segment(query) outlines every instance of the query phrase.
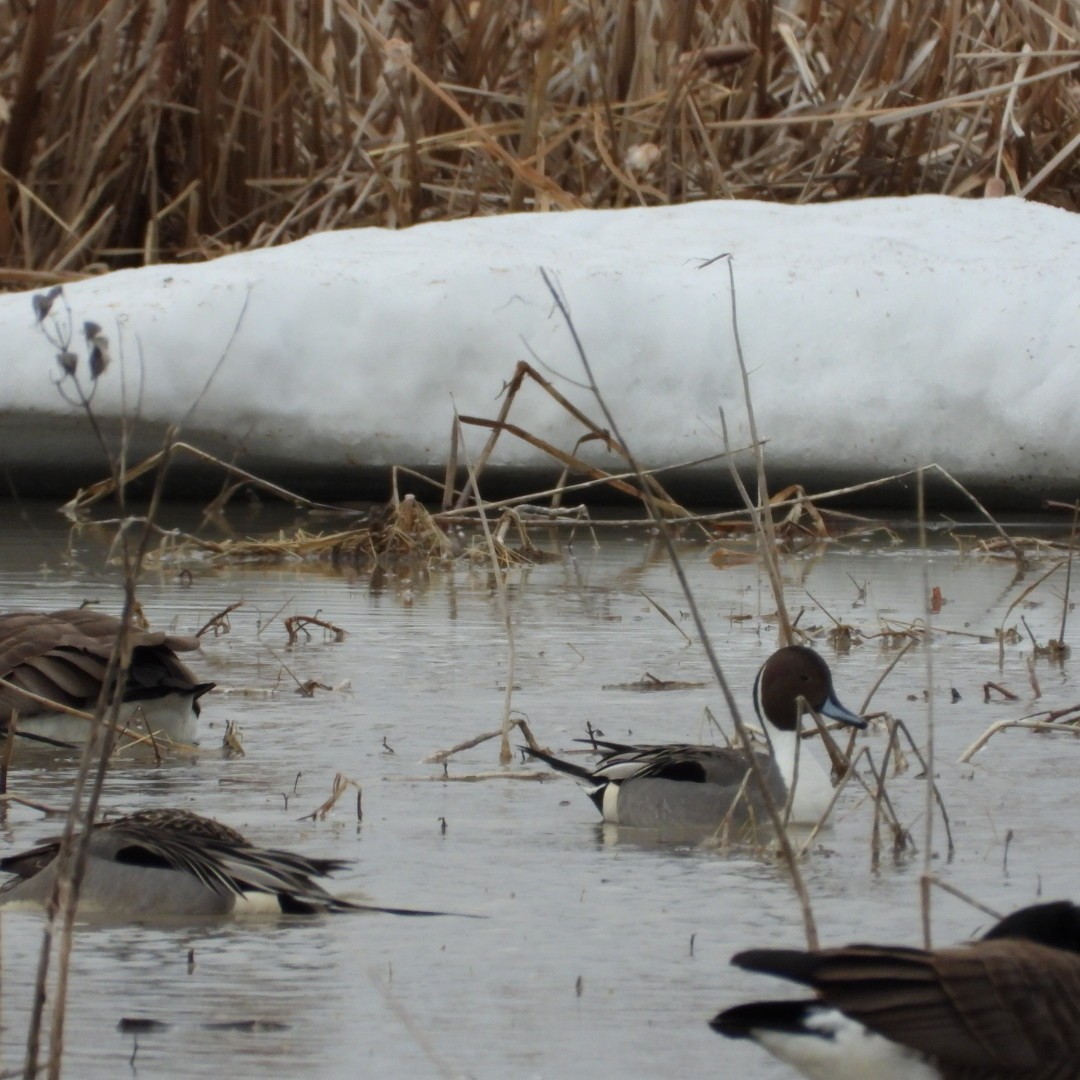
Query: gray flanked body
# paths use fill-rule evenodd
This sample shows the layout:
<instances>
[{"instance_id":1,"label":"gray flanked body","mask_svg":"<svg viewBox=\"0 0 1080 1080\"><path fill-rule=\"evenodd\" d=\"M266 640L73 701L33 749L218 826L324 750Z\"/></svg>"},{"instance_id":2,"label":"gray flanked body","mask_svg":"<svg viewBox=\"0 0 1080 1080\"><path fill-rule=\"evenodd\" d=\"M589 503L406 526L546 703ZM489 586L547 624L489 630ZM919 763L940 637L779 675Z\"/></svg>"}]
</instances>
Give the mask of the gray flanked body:
<instances>
[{"instance_id":1,"label":"gray flanked body","mask_svg":"<svg viewBox=\"0 0 1080 1080\"><path fill-rule=\"evenodd\" d=\"M588 769L536 750L528 752L582 781L605 821L627 827L706 829L768 820L759 788L749 779L747 752L723 747L683 744L632 746L595 740L603 756L598 766ZM769 742L769 753L756 755L772 798L781 813L788 807L791 824L815 824L825 812L832 794L832 785L814 756L799 738L800 698L824 716L861 729L866 722L841 704L834 693L829 667L819 655L805 646L790 646L772 654L759 671L754 688L755 708Z\"/></svg>"},{"instance_id":2,"label":"gray flanked body","mask_svg":"<svg viewBox=\"0 0 1080 1080\"><path fill-rule=\"evenodd\" d=\"M411 916L443 915L447 912L359 903L334 897L315 881L346 866L341 860L312 857L252 844L236 831L209 818L176 808L141 811L93 826L89 833L87 862L79 896L79 912L118 920L161 919L267 912L304 915L326 912L364 911ZM0 888L0 905L45 906L55 885L60 840L50 840L32 849L0 859L0 871L14 876Z\"/></svg>"},{"instance_id":3,"label":"gray flanked body","mask_svg":"<svg viewBox=\"0 0 1080 1080\"><path fill-rule=\"evenodd\" d=\"M680 827L692 830L713 828L726 819L737 825L752 821L765 825L770 820L758 787L749 779L746 754L722 748L676 744L653 748L616 748L616 744L607 744L607 755L600 769L605 777L598 804L606 821L631 827L655 828ZM765 752L755 755L776 806L783 810L788 790L775 758ZM614 782L605 778L627 767L627 779Z\"/></svg>"},{"instance_id":4,"label":"gray flanked body","mask_svg":"<svg viewBox=\"0 0 1080 1080\"><path fill-rule=\"evenodd\" d=\"M232 912L240 905L292 913L349 909L352 905L334 898L314 880L346 865L338 860L312 858L285 851L254 846L236 831L213 820L183 810L145 810L94 826L90 834L86 867L80 891L80 912L104 914L124 918L220 915ZM0 859L0 870L16 876L0 889L0 904L44 905L55 883L59 841L54 839L26 852Z\"/></svg>"}]
</instances>

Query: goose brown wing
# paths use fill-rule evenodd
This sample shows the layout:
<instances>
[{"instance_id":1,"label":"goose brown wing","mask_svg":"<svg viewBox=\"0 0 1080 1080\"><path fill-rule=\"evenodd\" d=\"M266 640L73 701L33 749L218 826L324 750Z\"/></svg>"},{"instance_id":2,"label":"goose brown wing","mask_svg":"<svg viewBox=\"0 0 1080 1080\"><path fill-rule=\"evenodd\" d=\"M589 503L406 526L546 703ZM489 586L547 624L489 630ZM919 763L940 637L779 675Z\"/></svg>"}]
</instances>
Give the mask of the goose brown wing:
<instances>
[{"instance_id":1,"label":"goose brown wing","mask_svg":"<svg viewBox=\"0 0 1080 1080\"><path fill-rule=\"evenodd\" d=\"M757 949L734 958L739 966L784 977L814 987L822 1001L889 1039L932 1057L952 1070L973 1070L972 1076L1076 1077L1080 1053L1080 955L1023 941L999 940L932 952L876 946L855 946L809 954Z\"/></svg>"},{"instance_id":2,"label":"goose brown wing","mask_svg":"<svg viewBox=\"0 0 1080 1080\"><path fill-rule=\"evenodd\" d=\"M106 669L106 660L97 657L86 655L74 649L58 648L47 653L28 657L7 676L12 683L49 700L75 708L93 707L99 695ZM45 707L24 699L16 703L25 716L42 711Z\"/></svg>"},{"instance_id":3,"label":"goose brown wing","mask_svg":"<svg viewBox=\"0 0 1080 1080\"><path fill-rule=\"evenodd\" d=\"M70 707L89 708L96 702L121 623L117 618L85 608L48 613L26 612L0 615L0 677L29 692ZM144 700L175 692L200 692L213 684L199 684L194 674L175 656L176 651L189 651L199 648L198 638L135 629L132 634L132 655L124 700ZM0 716L17 707L23 715L32 715L45 710L13 691L0 690Z\"/></svg>"},{"instance_id":4,"label":"goose brown wing","mask_svg":"<svg viewBox=\"0 0 1080 1080\"><path fill-rule=\"evenodd\" d=\"M121 628L121 620L113 616L88 607L54 612L44 617L66 625L70 632L83 639L81 644L85 645L87 640L106 645L110 648ZM175 652L193 651L200 649L200 639L194 635L176 635L165 632L133 628L131 634L132 647L148 646L157 647L163 646Z\"/></svg>"}]
</instances>

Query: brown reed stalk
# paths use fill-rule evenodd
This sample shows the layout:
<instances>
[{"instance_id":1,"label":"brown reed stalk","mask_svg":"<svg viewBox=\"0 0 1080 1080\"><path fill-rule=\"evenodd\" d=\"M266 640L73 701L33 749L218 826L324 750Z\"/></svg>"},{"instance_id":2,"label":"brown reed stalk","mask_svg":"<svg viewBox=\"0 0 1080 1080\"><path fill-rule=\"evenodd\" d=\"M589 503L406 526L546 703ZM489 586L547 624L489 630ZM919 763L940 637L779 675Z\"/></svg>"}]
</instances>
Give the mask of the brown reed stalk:
<instances>
[{"instance_id":1,"label":"brown reed stalk","mask_svg":"<svg viewBox=\"0 0 1080 1080\"><path fill-rule=\"evenodd\" d=\"M156 462L156 472L146 517L137 519L128 515L126 497L128 430L136 415L127 411L126 388L120 387L125 409L118 448L114 449L106 442L92 410L93 389L86 393L78 375L78 363L71 351L71 309L64 318L49 312L59 296L35 297L34 308L47 341L60 351L66 382L59 384L64 395L73 383L77 398L67 398L72 404L81 405L108 461L121 520L116 543L122 562L124 595L120 631L106 668L93 723L72 782L69 807L57 856L55 882L46 902L46 924L43 932L24 1058L24 1080L35 1080L43 1069L49 1080L59 1079L63 1056L67 995L78 895L87 860L91 827L95 820L118 729L117 722L131 659L131 631L140 608L136 596L139 578L155 530L153 524L160 507L166 473L176 443L178 428L167 428ZM96 326L93 333L87 328L88 364L95 387L98 377L106 376L108 342ZM46 1005L50 997L50 969L55 952L56 965L51 987L52 1004L46 1062L39 1062Z\"/></svg>"},{"instance_id":2,"label":"brown reed stalk","mask_svg":"<svg viewBox=\"0 0 1080 1080\"><path fill-rule=\"evenodd\" d=\"M751 747L749 731L744 722L736 699L727 681L680 559L673 535L653 494L642 478L640 467L621 436L618 423L596 381L587 355L565 301L545 269L540 273L571 336L575 350L586 376L586 382L605 418L613 436L625 450L628 463L636 472L644 497L644 502L678 580L700 641L721 691L742 746ZM756 756L752 751L747 756L748 770L762 798L770 823L775 831L780 854L790 874L803 919L808 948L818 948L818 936L808 892L798 865L796 854L785 828L782 812L773 799Z\"/></svg>"},{"instance_id":3,"label":"brown reed stalk","mask_svg":"<svg viewBox=\"0 0 1080 1080\"><path fill-rule=\"evenodd\" d=\"M501 0L363 6L336 0L305 9L289 4L253 5L237 0L42 0L0 6L0 98L10 102L10 119L0 126L0 266L42 274L192 257L286 241L319 229L403 223L520 209L662 205L718 196L795 202L922 192L977 194L993 178L1008 191L1075 209L1080 182L1080 101L1073 92L1080 44L1080 8L1020 0L952 4L867 0L693 0L543 0L537 20ZM630 168L628 154L647 143L657 154Z\"/></svg>"}]
</instances>

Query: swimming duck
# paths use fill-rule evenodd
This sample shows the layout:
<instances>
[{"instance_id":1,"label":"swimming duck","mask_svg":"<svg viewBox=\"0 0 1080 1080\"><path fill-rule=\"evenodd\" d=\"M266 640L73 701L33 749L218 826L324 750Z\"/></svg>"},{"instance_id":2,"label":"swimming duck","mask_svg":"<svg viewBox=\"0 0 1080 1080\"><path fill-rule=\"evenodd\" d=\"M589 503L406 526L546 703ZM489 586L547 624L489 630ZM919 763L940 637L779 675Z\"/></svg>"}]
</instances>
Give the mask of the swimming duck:
<instances>
[{"instance_id":1,"label":"swimming duck","mask_svg":"<svg viewBox=\"0 0 1080 1080\"><path fill-rule=\"evenodd\" d=\"M737 954L731 962L747 970L776 975L813 988L818 996L804 1000L748 1003L721 1012L710 1022L715 1031L733 1038L750 1038L812 1080L1068 1080L1080 1077L1080 908L1068 901L1031 906L1011 914L973 944L931 951L893 946L859 945L813 951L761 949Z\"/></svg>"},{"instance_id":2,"label":"swimming duck","mask_svg":"<svg viewBox=\"0 0 1080 1080\"><path fill-rule=\"evenodd\" d=\"M244 911L270 911L292 914L364 910L406 915L426 915L439 913L355 903L335 898L312 879L333 873L347 865L342 860L309 857L282 850L255 846L237 831L214 820L182 809L151 809L92 826L85 872L80 889L79 910L126 919L220 915ZM16 876L0 888L0 905L45 905L53 887L60 840L54 839L22 853L0 858L0 870Z\"/></svg>"},{"instance_id":3,"label":"swimming duck","mask_svg":"<svg viewBox=\"0 0 1080 1080\"><path fill-rule=\"evenodd\" d=\"M729 817L737 823L768 820L756 784L748 782L746 752L730 748L687 744L632 746L596 740L588 740L603 753L599 765L589 769L535 749L524 748L529 754L585 782L588 793L607 822L624 826L652 828L715 828ZM814 825L822 816L832 796L831 782L806 746L799 747L799 697L822 715L861 729L867 722L838 702L827 663L814 651L806 646L789 646L772 653L759 671L754 684L754 705L772 752L756 754L775 803L782 813L794 782L789 822Z\"/></svg>"},{"instance_id":4,"label":"swimming duck","mask_svg":"<svg viewBox=\"0 0 1080 1080\"><path fill-rule=\"evenodd\" d=\"M50 612L19 612L0 615L0 679L60 705L92 712L98 700L108 661L121 628L120 619L88 608ZM200 698L215 685L210 682L200 682L175 654L200 648L199 638L135 629L132 633L132 658L118 721L143 734L149 728L179 743L195 742ZM30 738L71 744L86 741L88 722L56 710L0 685L0 733L7 728L13 708L18 710L16 731Z\"/></svg>"}]
</instances>

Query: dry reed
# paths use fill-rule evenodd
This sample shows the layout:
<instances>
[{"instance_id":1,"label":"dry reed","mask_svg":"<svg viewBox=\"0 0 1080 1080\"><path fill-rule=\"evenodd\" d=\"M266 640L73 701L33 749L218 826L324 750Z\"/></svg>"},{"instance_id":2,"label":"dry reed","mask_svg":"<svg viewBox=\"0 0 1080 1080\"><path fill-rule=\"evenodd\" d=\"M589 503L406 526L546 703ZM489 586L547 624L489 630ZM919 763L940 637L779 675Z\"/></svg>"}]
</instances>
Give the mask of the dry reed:
<instances>
[{"instance_id":1,"label":"dry reed","mask_svg":"<svg viewBox=\"0 0 1080 1080\"><path fill-rule=\"evenodd\" d=\"M293 3L230 0L43 0L0 7L0 281L18 289L83 271L194 257L273 244L334 227L402 225L510 210L671 204L718 196L800 202L918 192L1022 194L1074 209L1079 177L1080 100L1075 93L1080 8L1041 0L970 0L966 3L792 0L784 5L741 0L544 0L532 12L497 0Z\"/></svg>"}]
</instances>

